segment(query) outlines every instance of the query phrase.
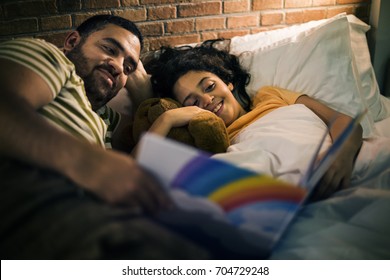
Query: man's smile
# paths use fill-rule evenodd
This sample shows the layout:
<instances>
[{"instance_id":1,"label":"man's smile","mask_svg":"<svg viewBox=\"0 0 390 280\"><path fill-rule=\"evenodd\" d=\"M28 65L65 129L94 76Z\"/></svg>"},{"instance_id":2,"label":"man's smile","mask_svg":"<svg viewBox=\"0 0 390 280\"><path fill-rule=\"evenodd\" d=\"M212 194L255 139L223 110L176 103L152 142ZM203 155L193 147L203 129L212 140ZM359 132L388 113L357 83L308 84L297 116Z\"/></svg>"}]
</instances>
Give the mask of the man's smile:
<instances>
[{"instance_id":1,"label":"man's smile","mask_svg":"<svg viewBox=\"0 0 390 280\"><path fill-rule=\"evenodd\" d=\"M100 72L104 79L108 84L110 88L114 88L116 85L116 80L112 74L107 70L103 68L98 68L99 73Z\"/></svg>"}]
</instances>

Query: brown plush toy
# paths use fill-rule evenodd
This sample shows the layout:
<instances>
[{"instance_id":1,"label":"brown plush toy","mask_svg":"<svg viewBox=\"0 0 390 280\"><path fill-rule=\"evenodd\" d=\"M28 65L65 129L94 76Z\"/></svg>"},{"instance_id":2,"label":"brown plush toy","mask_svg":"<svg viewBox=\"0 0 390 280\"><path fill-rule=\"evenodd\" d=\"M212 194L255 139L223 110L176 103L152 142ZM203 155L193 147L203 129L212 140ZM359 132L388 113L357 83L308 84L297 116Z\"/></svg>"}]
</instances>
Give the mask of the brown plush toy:
<instances>
[{"instance_id":1,"label":"brown plush toy","mask_svg":"<svg viewBox=\"0 0 390 280\"><path fill-rule=\"evenodd\" d=\"M221 118L208 111L199 114L192 119L187 126L172 128L167 137L202 150L213 154L225 152L229 144L229 140L225 125ZM168 98L152 98L144 101L139 107L136 112L133 125L133 137L136 144L142 135L142 133L147 131L155 120L165 111L181 107L180 103Z\"/></svg>"}]
</instances>

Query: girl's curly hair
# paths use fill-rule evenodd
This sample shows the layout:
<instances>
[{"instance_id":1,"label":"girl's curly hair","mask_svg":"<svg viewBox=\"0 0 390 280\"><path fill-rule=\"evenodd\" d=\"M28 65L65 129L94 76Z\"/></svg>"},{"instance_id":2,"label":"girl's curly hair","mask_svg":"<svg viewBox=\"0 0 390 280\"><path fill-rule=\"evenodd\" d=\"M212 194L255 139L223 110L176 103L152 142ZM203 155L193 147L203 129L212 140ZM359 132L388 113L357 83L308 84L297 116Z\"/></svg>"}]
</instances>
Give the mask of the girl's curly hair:
<instances>
[{"instance_id":1,"label":"girl's curly hair","mask_svg":"<svg viewBox=\"0 0 390 280\"><path fill-rule=\"evenodd\" d=\"M206 71L214 74L227 84L232 83L234 87L233 94L236 99L246 111L249 111L251 104L250 98L245 89L246 85L249 83L250 77L249 73L242 68L240 64L237 56L231 55L227 49L221 49L217 47L223 41L220 39L206 41L201 44L194 47L188 46L172 48L173 47L162 47L157 57L148 62L147 70L151 74L151 78L153 89L160 97L169 97L174 99L173 92L173 86L180 77L191 71Z\"/></svg>"}]
</instances>

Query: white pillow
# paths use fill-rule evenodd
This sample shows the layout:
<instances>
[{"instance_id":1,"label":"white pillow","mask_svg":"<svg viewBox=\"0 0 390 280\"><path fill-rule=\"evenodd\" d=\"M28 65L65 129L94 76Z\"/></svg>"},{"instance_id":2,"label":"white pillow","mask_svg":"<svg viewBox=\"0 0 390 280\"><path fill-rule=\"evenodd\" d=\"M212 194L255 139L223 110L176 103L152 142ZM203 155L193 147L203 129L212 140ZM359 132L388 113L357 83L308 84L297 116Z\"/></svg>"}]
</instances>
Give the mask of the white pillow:
<instances>
[{"instance_id":1,"label":"white pillow","mask_svg":"<svg viewBox=\"0 0 390 280\"><path fill-rule=\"evenodd\" d=\"M284 29L233 38L231 42L231 52L240 56L241 62L249 71L251 75L251 81L247 88L248 94L253 95L263 86L268 85L277 86L291 90L304 93L323 102L334 109L352 116L362 109L367 107L351 47L349 25L346 15L339 15L331 19L308 23L303 26L295 26ZM369 136L375 131L371 114L367 114L362 123L364 138Z\"/></svg>"},{"instance_id":2,"label":"white pillow","mask_svg":"<svg viewBox=\"0 0 390 280\"><path fill-rule=\"evenodd\" d=\"M297 37L300 33L309 32L310 30L319 26L328 24L338 18L347 17L349 24L352 51L354 55L358 74L360 78L362 88L362 92L374 122L379 121L390 116L390 99L380 94L379 87L377 83L375 73L371 63L371 59L367 42L366 33L371 27L359 19L354 15L347 15L343 13L329 19L317 20L280 29L243 36L233 37L231 45L231 52L235 54L239 54L245 51L253 51L259 48L270 47L275 47Z\"/></svg>"},{"instance_id":3,"label":"white pillow","mask_svg":"<svg viewBox=\"0 0 390 280\"><path fill-rule=\"evenodd\" d=\"M287 43L297 37L301 34L309 31L334 20L341 17L345 17L345 14L340 14L330 19L326 19L308 22L270 31L259 32L259 33L240 36L232 37L230 47L230 52L236 55L246 51L255 51L260 48L262 49L267 48L271 48L276 47L281 44Z\"/></svg>"},{"instance_id":4,"label":"white pillow","mask_svg":"<svg viewBox=\"0 0 390 280\"><path fill-rule=\"evenodd\" d=\"M371 114L375 122L382 120L390 116L390 99L387 98L380 94L379 88L371 61L369 50L367 42L366 33L371 27L353 15L348 15L347 17L350 24L350 28L351 44L362 86L364 96Z\"/></svg>"}]
</instances>

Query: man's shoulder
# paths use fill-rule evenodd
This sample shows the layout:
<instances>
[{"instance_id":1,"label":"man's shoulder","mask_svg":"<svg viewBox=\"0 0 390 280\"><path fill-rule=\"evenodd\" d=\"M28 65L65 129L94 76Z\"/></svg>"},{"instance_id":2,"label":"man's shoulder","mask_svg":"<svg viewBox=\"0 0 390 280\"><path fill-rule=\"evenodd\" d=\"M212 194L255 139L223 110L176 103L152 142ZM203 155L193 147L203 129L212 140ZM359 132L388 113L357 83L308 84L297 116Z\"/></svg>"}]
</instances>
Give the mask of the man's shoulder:
<instances>
[{"instance_id":1,"label":"man's shoulder","mask_svg":"<svg viewBox=\"0 0 390 280\"><path fill-rule=\"evenodd\" d=\"M47 41L42 39L29 37L21 37L19 38L15 38L10 40L4 41L0 43L0 47L10 46L15 45L21 45L28 46L32 47L37 46L45 48L48 48L56 50L60 50L58 47Z\"/></svg>"},{"instance_id":2,"label":"man's shoulder","mask_svg":"<svg viewBox=\"0 0 390 280\"><path fill-rule=\"evenodd\" d=\"M6 60L11 61L21 66L29 69L45 80L51 89L53 96L54 97L58 95L64 85L69 82L75 85L80 85L79 78L75 79L76 75L74 64L70 61L60 49L54 45L44 40L35 38L17 38L15 39L0 43L0 58Z\"/></svg>"},{"instance_id":3,"label":"man's shoulder","mask_svg":"<svg viewBox=\"0 0 390 280\"><path fill-rule=\"evenodd\" d=\"M46 73L50 72L62 76L62 75L69 76L74 72L75 65L69 60L61 49L53 44L42 39L34 38L18 38L0 43L0 58L8 59L25 66L37 72Z\"/></svg>"},{"instance_id":4,"label":"man's shoulder","mask_svg":"<svg viewBox=\"0 0 390 280\"><path fill-rule=\"evenodd\" d=\"M66 57L62 49L49 42L42 39L37 38L25 37L21 37L6 41L0 43L0 53L9 54L14 54L19 53L26 54L30 54L34 57L35 56L42 56L46 59L56 59L66 63L67 64L71 63Z\"/></svg>"}]
</instances>

